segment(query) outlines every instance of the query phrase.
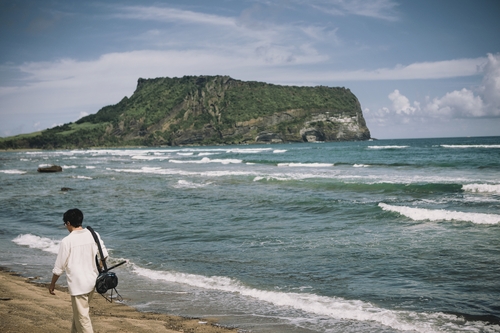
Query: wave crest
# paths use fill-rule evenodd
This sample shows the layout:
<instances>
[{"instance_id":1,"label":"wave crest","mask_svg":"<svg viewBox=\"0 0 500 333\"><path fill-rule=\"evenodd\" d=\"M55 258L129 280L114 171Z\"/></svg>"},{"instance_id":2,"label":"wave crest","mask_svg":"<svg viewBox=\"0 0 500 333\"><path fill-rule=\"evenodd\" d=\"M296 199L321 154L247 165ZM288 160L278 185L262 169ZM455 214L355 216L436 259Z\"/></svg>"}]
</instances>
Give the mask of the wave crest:
<instances>
[{"instance_id":1,"label":"wave crest","mask_svg":"<svg viewBox=\"0 0 500 333\"><path fill-rule=\"evenodd\" d=\"M378 206L382 208L383 210L388 211L396 212L413 220L420 221L424 220L437 221L453 221L451 220L471 222L477 224L496 224L500 223L500 215L479 213L475 213L451 211L441 209L435 210L402 206L394 206L383 203L379 203Z\"/></svg>"},{"instance_id":2,"label":"wave crest","mask_svg":"<svg viewBox=\"0 0 500 333\"><path fill-rule=\"evenodd\" d=\"M463 185L462 189L463 191L481 193L491 193L500 194L500 184L490 185L492 184L466 184L468 185Z\"/></svg>"},{"instance_id":3,"label":"wave crest","mask_svg":"<svg viewBox=\"0 0 500 333\"><path fill-rule=\"evenodd\" d=\"M38 249L48 252L52 253L57 254L59 250L60 241L55 240L30 234L22 234L13 239L12 241L17 244L23 246L27 246L31 248Z\"/></svg>"},{"instance_id":4,"label":"wave crest","mask_svg":"<svg viewBox=\"0 0 500 333\"><path fill-rule=\"evenodd\" d=\"M454 315L441 313L421 313L406 311L390 310L378 307L368 302L357 300L348 300L340 297L330 296L324 296L308 293L282 292L278 291L262 290L246 286L238 280L222 276L206 276L170 271L161 271L143 268L133 264L131 266L134 273L153 280L184 284L200 288L240 294L281 307L296 309L320 316L341 320L372 321L398 330L429 333L436 332L442 332L443 325L447 327L443 330L456 332L463 331L470 331L470 327ZM478 325L477 322L470 325Z\"/></svg>"}]
</instances>

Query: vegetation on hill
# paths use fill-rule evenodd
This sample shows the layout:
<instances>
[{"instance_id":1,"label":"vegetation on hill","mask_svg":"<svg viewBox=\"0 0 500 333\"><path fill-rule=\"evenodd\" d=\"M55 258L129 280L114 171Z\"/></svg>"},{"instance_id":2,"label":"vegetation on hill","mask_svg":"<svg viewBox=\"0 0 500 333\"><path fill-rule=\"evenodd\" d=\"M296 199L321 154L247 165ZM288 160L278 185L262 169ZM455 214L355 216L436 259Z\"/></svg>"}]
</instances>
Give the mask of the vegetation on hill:
<instances>
[{"instance_id":1,"label":"vegetation on hill","mask_svg":"<svg viewBox=\"0 0 500 333\"><path fill-rule=\"evenodd\" d=\"M59 148L118 146L195 145L278 142L365 140L371 137L363 117L359 102L349 89L320 86L314 87L283 86L257 82L246 82L233 79L227 76L185 76L180 78L139 79L136 91L130 98L125 97L117 104L104 107L96 113L84 117L75 122L54 127L35 134L12 137L0 140L0 149L37 148L50 149Z\"/></svg>"}]
</instances>

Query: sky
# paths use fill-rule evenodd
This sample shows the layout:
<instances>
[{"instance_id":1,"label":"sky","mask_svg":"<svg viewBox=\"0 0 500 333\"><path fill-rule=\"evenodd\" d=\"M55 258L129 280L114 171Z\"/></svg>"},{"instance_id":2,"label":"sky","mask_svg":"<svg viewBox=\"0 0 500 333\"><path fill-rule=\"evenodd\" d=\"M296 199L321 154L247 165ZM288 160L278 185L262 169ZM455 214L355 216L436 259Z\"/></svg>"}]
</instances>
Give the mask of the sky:
<instances>
[{"instance_id":1,"label":"sky","mask_svg":"<svg viewBox=\"0 0 500 333\"><path fill-rule=\"evenodd\" d=\"M484 136L500 136L500 0L168 0L119 1L115 0L0 0L0 137L32 132L75 121L133 94L139 78L180 77L187 75L228 75L237 80L266 82L285 85L347 87L357 96L372 137L379 139Z\"/></svg>"}]
</instances>

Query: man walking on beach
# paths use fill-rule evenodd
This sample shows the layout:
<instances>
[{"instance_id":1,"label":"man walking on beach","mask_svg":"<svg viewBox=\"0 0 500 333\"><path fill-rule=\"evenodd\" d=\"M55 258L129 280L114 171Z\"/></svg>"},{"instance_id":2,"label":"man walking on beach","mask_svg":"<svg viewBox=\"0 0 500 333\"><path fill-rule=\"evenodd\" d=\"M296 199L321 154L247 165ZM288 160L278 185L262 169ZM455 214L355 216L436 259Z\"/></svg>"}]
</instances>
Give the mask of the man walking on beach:
<instances>
[{"instance_id":1,"label":"man walking on beach","mask_svg":"<svg viewBox=\"0 0 500 333\"><path fill-rule=\"evenodd\" d=\"M99 251L96 243L90 231L82 228L83 214L79 209L69 209L63 216L63 222L70 234L61 241L58 255L54 267L52 280L49 288L49 292L54 295L55 284L61 274L65 271L66 273L68 287L71 297L73 312L73 317L71 333L93 333L92 325L89 314L90 307L89 305L94 293L95 282L98 275L98 270L96 265L95 258ZM108 255L107 251L99 235L98 236L105 259Z\"/></svg>"}]
</instances>

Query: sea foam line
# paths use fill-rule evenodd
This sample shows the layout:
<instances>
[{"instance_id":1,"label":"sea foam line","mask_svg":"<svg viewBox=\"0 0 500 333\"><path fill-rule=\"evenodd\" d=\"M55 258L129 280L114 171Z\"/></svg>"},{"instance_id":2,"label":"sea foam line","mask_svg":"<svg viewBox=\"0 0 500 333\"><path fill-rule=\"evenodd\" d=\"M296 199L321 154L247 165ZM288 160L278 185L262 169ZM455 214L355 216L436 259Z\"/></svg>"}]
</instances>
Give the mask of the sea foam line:
<instances>
[{"instance_id":1,"label":"sea foam line","mask_svg":"<svg viewBox=\"0 0 500 333\"><path fill-rule=\"evenodd\" d=\"M256 154L261 153L266 151L270 151L273 149L271 148L237 148L233 149L230 149L226 150L226 153L233 153L252 154Z\"/></svg>"},{"instance_id":2,"label":"sea foam line","mask_svg":"<svg viewBox=\"0 0 500 333\"><path fill-rule=\"evenodd\" d=\"M173 169L163 169L159 167L143 167L140 169L120 169L106 168L106 170L118 172L131 173L151 174L160 175L173 175L190 176L213 177L238 176L255 176L257 172L249 171L210 171L196 172L188 171Z\"/></svg>"},{"instance_id":3,"label":"sea foam line","mask_svg":"<svg viewBox=\"0 0 500 333\"><path fill-rule=\"evenodd\" d=\"M310 293L299 293L261 290L245 286L238 280L222 276L213 276L209 277L200 275L169 271L160 271L142 268L132 263L131 267L134 273L153 280L184 284L195 287L232 293L236 293L279 306L292 308L324 317L325 316L336 319L344 320L373 321L398 330L430 333L435 332L445 332L449 329L454 332L471 330L457 316L441 313L422 313L390 310L377 307L368 302L357 300L347 300L340 297L334 297L322 296ZM454 324L459 322L463 324Z\"/></svg>"},{"instance_id":4,"label":"sea foam line","mask_svg":"<svg viewBox=\"0 0 500 333\"><path fill-rule=\"evenodd\" d=\"M30 234L22 234L11 240L15 243L22 246L27 246L31 248L38 249L48 252L57 254L59 250L60 241L34 235Z\"/></svg>"},{"instance_id":5,"label":"sea foam line","mask_svg":"<svg viewBox=\"0 0 500 333\"><path fill-rule=\"evenodd\" d=\"M0 173L11 174L26 174L27 172L25 171L14 169L10 170L0 170Z\"/></svg>"},{"instance_id":6,"label":"sea foam line","mask_svg":"<svg viewBox=\"0 0 500 333\"><path fill-rule=\"evenodd\" d=\"M81 179L90 180L94 179L92 177L77 175L79 176L73 176L70 178L76 179Z\"/></svg>"},{"instance_id":7,"label":"sea foam line","mask_svg":"<svg viewBox=\"0 0 500 333\"><path fill-rule=\"evenodd\" d=\"M211 182L200 184L191 182L184 180L178 180L177 184L172 186L175 188L188 188L193 189L198 188L202 188L212 184Z\"/></svg>"},{"instance_id":8,"label":"sea foam line","mask_svg":"<svg viewBox=\"0 0 500 333\"><path fill-rule=\"evenodd\" d=\"M439 221L443 220L448 221L464 221L479 224L496 224L500 223L500 215L479 213L475 213L451 211L441 209L435 210L420 208L415 208L403 206L394 206L383 203L379 203L378 206L382 208L383 210L388 211L396 212L413 220L422 221L422 220Z\"/></svg>"},{"instance_id":9,"label":"sea foam line","mask_svg":"<svg viewBox=\"0 0 500 333\"><path fill-rule=\"evenodd\" d=\"M468 184L462 186L462 190L470 192L485 193L493 193L500 194L500 184L490 185L492 184Z\"/></svg>"},{"instance_id":10,"label":"sea foam line","mask_svg":"<svg viewBox=\"0 0 500 333\"><path fill-rule=\"evenodd\" d=\"M441 147L446 148L500 148L500 145L441 145Z\"/></svg>"},{"instance_id":11,"label":"sea foam line","mask_svg":"<svg viewBox=\"0 0 500 333\"><path fill-rule=\"evenodd\" d=\"M277 166L280 167L285 167L283 166L292 167L331 167L335 165L331 163L278 163Z\"/></svg>"},{"instance_id":12,"label":"sea foam line","mask_svg":"<svg viewBox=\"0 0 500 333\"><path fill-rule=\"evenodd\" d=\"M137 160L144 160L148 161L157 160L165 160L171 158L171 156L169 155L135 155L130 158Z\"/></svg>"},{"instance_id":13,"label":"sea foam line","mask_svg":"<svg viewBox=\"0 0 500 333\"><path fill-rule=\"evenodd\" d=\"M178 160L170 159L169 162L172 163L182 164L186 163L197 164L217 163L226 164L237 164L242 163L242 160L236 159L213 159L213 160L207 157L204 157L200 160Z\"/></svg>"},{"instance_id":14,"label":"sea foam line","mask_svg":"<svg viewBox=\"0 0 500 333\"><path fill-rule=\"evenodd\" d=\"M390 145L386 146L368 146L369 149L402 149L407 148L410 146L404 145L400 145L402 146L396 145Z\"/></svg>"}]
</instances>

